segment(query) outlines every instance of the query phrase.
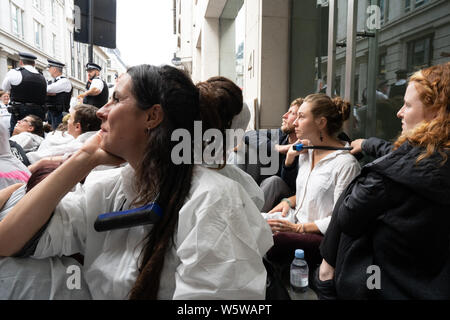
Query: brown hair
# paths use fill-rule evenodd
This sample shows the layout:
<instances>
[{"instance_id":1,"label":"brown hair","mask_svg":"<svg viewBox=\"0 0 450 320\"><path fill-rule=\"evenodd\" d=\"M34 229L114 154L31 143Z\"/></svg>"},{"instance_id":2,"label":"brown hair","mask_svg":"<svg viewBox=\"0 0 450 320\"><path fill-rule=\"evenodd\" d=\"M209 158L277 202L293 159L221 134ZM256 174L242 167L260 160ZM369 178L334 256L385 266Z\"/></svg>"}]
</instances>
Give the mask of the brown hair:
<instances>
[{"instance_id":1,"label":"brown hair","mask_svg":"<svg viewBox=\"0 0 450 320\"><path fill-rule=\"evenodd\" d=\"M91 105L81 104L75 107L75 115L73 121L75 123L79 123L81 127L82 133L100 130L101 126L101 119L97 117L96 113L99 109Z\"/></svg>"},{"instance_id":2,"label":"brown hair","mask_svg":"<svg viewBox=\"0 0 450 320\"><path fill-rule=\"evenodd\" d=\"M193 147L191 151L191 164L174 164L171 158L171 153L177 142L171 140L173 131L180 128L188 130L193 137L194 131L194 121L199 119L199 92L188 75L174 67L166 66L157 67L149 65L141 65L130 68L127 72L132 80L131 92L137 101L137 106L144 111L159 103L164 113L164 118L161 124L148 132L147 148L136 172L137 189L138 197L134 202L141 205L149 203L156 200L163 211L163 215L160 221L155 224L147 237L138 262L140 272L134 285L129 295L130 299L156 299L160 285L160 278L166 254L173 244L173 239L178 221L179 212L183 205L190 190L194 166L193 161Z\"/></svg>"},{"instance_id":3,"label":"brown hair","mask_svg":"<svg viewBox=\"0 0 450 320\"><path fill-rule=\"evenodd\" d=\"M342 98L338 97L332 99L328 96L324 94L312 94L308 96L303 101L312 103L311 113L312 113L314 118L326 117L327 121L327 125L326 128L328 135L332 136L339 132L342 128L344 121L349 119L351 110L351 106L349 102L343 100Z\"/></svg>"},{"instance_id":4,"label":"brown hair","mask_svg":"<svg viewBox=\"0 0 450 320\"><path fill-rule=\"evenodd\" d=\"M205 131L212 128L219 130L224 138L223 145L226 146L227 135L225 133L226 129L230 128L232 124L233 118L241 112L243 108L243 99L242 90L232 81L224 77L212 77L206 81L201 82L196 85L199 91L200 115L202 122L202 127ZM226 158L226 148L223 148L223 155L224 163L221 167L225 166Z\"/></svg>"},{"instance_id":5,"label":"brown hair","mask_svg":"<svg viewBox=\"0 0 450 320\"><path fill-rule=\"evenodd\" d=\"M299 107L303 104L304 100L304 99L300 97L300 98L295 99L290 105L290 107L294 106L298 106Z\"/></svg>"},{"instance_id":6,"label":"brown hair","mask_svg":"<svg viewBox=\"0 0 450 320\"><path fill-rule=\"evenodd\" d=\"M25 116L31 118L30 124L33 128L33 129L32 133L37 135L43 138L45 137L45 132L43 122L41 118L35 115L30 115L32 114Z\"/></svg>"},{"instance_id":7,"label":"brown hair","mask_svg":"<svg viewBox=\"0 0 450 320\"><path fill-rule=\"evenodd\" d=\"M432 112L436 112L437 116L430 121L421 123L412 131L401 135L395 143L395 149L398 149L403 143L407 141L416 146L426 149L417 159L417 163L429 157L434 153L439 152L443 159L442 166L447 161L448 156L444 149L448 150L450 146L450 123L449 119L450 107L449 99L450 93L450 62L435 66L417 72L410 78L410 83L414 83L415 87L419 94L419 98L425 108L425 113Z\"/></svg>"}]
</instances>

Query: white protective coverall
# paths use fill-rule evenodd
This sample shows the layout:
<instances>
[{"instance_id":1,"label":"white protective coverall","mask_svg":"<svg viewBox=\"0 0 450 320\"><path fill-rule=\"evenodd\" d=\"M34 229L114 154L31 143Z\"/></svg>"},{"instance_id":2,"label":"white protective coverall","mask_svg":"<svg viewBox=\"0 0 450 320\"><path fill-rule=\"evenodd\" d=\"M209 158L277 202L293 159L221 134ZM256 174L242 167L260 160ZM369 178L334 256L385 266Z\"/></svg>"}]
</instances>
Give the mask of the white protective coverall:
<instances>
[{"instance_id":1,"label":"white protective coverall","mask_svg":"<svg viewBox=\"0 0 450 320\"><path fill-rule=\"evenodd\" d=\"M187 200L179 212L178 226L174 236L175 244L166 255L158 295L158 299L265 299L266 271L261 259L273 244L272 234L268 225L261 216L258 209L240 184L219 174L213 170L196 165ZM152 226L142 226L99 233L94 230L94 223L98 215L103 213L129 209L136 195L134 188L134 170L129 166L122 168L90 173L83 186L68 194L58 205L46 230L40 239L33 258L43 258L80 253L85 257L82 273L93 299L126 299L138 276L138 258L142 248L144 239Z\"/></svg>"},{"instance_id":2,"label":"white protective coverall","mask_svg":"<svg viewBox=\"0 0 450 320\"><path fill-rule=\"evenodd\" d=\"M87 286L80 272L82 267L75 259L68 257L54 257L40 260L29 258L0 258L0 300L89 300L91 297ZM13 207L25 194L25 190L26 186L24 186L15 191L0 212L0 221L5 218L8 213Z\"/></svg>"}]
</instances>

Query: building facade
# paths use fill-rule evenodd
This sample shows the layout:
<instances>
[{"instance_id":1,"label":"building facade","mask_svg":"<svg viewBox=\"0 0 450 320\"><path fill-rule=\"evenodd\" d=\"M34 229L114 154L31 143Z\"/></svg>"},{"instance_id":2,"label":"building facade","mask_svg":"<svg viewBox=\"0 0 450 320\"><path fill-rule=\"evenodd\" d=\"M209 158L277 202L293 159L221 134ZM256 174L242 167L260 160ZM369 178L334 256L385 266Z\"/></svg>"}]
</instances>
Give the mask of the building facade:
<instances>
[{"instance_id":1,"label":"building facade","mask_svg":"<svg viewBox=\"0 0 450 320\"><path fill-rule=\"evenodd\" d=\"M324 85L328 83L335 86L334 94L340 95L351 101L355 108L362 103L364 89L377 86L382 80L391 85L396 82L396 71L406 69L409 75L421 68L450 61L450 2L445 0L224 0L174 0L174 31L178 37L178 49L175 55L180 58L182 67L190 73L195 81L205 80L209 77L219 75L229 77L243 88L244 99L251 109L252 119L249 128L276 128L280 126L282 116L288 108L290 102L296 98L325 89ZM329 8L331 3L336 6L335 24L337 44L331 81L327 78L328 56L327 51L331 36L329 29L332 19ZM350 22L355 23L355 55L348 61L347 47L348 27ZM355 124L347 125L350 135ZM375 21L376 27L369 25L371 20ZM369 76L374 73L376 77L370 81ZM353 72L347 73L350 64ZM344 78L349 73L351 80Z\"/></svg>"},{"instance_id":2,"label":"building facade","mask_svg":"<svg viewBox=\"0 0 450 320\"><path fill-rule=\"evenodd\" d=\"M88 45L80 43L74 41L74 0L1 0L0 5L0 82L9 70L18 66L19 58L18 53L23 51L37 55L36 68L42 72L46 78L51 78L46 70L47 64L47 59L55 59L66 64L63 74L71 80L74 89L73 93L74 97L85 90L87 75L84 66L89 62ZM107 81L108 69L111 58L106 48L94 46L94 62L103 67L103 79Z\"/></svg>"}]
</instances>

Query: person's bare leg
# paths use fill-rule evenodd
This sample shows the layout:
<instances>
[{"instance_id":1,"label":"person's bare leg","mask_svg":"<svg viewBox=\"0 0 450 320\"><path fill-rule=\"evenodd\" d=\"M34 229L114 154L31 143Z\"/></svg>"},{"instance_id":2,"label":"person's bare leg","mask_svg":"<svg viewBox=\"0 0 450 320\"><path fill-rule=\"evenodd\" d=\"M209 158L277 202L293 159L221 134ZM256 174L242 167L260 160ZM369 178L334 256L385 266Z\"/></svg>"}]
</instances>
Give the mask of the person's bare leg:
<instances>
[{"instance_id":1,"label":"person's bare leg","mask_svg":"<svg viewBox=\"0 0 450 320\"><path fill-rule=\"evenodd\" d=\"M319 269L319 280L321 281L325 281L330 280L334 278L335 268L328 264L324 258Z\"/></svg>"}]
</instances>

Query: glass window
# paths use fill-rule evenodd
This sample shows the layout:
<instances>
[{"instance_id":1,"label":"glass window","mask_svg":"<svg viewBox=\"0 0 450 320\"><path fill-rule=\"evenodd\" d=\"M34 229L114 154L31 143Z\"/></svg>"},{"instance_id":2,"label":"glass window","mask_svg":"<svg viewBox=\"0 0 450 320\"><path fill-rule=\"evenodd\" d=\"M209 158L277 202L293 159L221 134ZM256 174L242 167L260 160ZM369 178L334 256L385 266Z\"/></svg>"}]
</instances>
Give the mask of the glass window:
<instances>
[{"instance_id":1,"label":"glass window","mask_svg":"<svg viewBox=\"0 0 450 320\"><path fill-rule=\"evenodd\" d=\"M74 42L73 33L69 31L70 46L71 50L71 76L74 77L75 77L75 67L74 50Z\"/></svg>"},{"instance_id":2,"label":"glass window","mask_svg":"<svg viewBox=\"0 0 450 320\"><path fill-rule=\"evenodd\" d=\"M411 41L408 44L408 51L407 53L408 57L407 62L408 62L407 66L408 72L413 72L429 66L430 66L431 62L432 52L432 40L433 36L428 36L426 37Z\"/></svg>"},{"instance_id":3,"label":"glass window","mask_svg":"<svg viewBox=\"0 0 450 320\"><path fill-rule=\"evenodd\" d=\"M51 15L52 21L54 23L56 23L57 13L56 0L51 0L51 5L50 3L51 9L50 7L51 11Z\"/></svg>"},{"instance_id":4,"label":"glass window","mask_svg":"<svg viewBox=\"0 0 450 320\"><path fill-rule=\"evenodd\" d=\"M39 10L40 12L42 8L42 4L41 0L33 0L32 5L33 3L33 7Z\"/></svg>"},{"instance_id":5,"label":"glass window","mask_svg":"<svg viewBox=\"0 0 450 320\"><path fill-rule=\"evenodd\" d=\"M34 38L34 42L35 46L41 49L43 48L43 27L40 23L35 20L33 22Z\"/></svg>"},{"instance_id":6,"label":"glass window","mask_svg":"<svg viewBox=\"0 0 450 320\"><path fill-rule=\"evenodd\" d=\"M11 28L12 33L20 38L23 38L23 11L18 7L11 3Z\"/></svg>"},{"instance_id":7,"label":"glass window","mask_svg":"<svg viewBox=\"0 0 450 320\"><path fill-rule=\"evenodd\" d=\"M52 53L54 57L56 56L57 48L57 38L55 34L52 34Z\"/></svg>"},{"instance_id":8,"label":"glass window","mask_svg":"<svg viewBox=\"0 0 450 320\"><path fill-rule=\"evenodd\" d=\"M411 0L405 0L405 12L409 12L411 9Z\"/></svg>"}]
</instances>

